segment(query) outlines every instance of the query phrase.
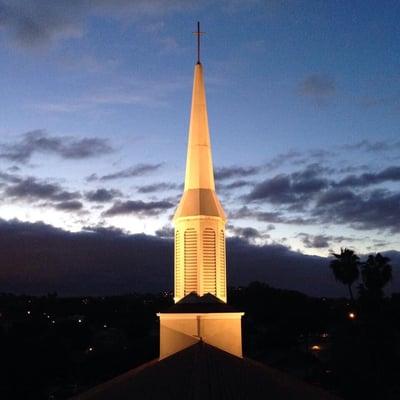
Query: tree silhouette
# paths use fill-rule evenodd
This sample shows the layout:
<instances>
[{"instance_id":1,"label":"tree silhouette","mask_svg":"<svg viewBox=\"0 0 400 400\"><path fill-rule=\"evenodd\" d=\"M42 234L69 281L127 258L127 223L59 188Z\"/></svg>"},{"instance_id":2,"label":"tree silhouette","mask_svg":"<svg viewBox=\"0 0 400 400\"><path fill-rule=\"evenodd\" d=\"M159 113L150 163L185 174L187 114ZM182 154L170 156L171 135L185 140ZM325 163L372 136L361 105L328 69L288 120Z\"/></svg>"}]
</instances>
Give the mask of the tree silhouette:
<instances>
[{"instance_id":1,"label":"tree silhouette","mask_svg":"<svg viewBox=\"0 0 400 400\"><path fill-rule=\"evenodd\" d=\"M364 284L365 288L371 296L378 298L383 297L383 289L386 284L392 279L392 266L389 264L390 260L388 257L382 256L379 252L375 255L369 255L366 261L362 264L361 268L362 272L362 277Z\"/></svg>"},{"instance_id":2,"label":"tree silhouette","mask_svg":"<svg viewBox=\"0 0 400 400\"><path fill-rule=\"evenodd\" d=\"M336 280L348 286L349 294L352 302L354 303L354 298L352 290L352 284L358 279L359 275L359 258L352 249L342 248L341 247L340 254L332 253L335 258L330 263L330 267L332 270Z\"/></svg>"}]
</instances>

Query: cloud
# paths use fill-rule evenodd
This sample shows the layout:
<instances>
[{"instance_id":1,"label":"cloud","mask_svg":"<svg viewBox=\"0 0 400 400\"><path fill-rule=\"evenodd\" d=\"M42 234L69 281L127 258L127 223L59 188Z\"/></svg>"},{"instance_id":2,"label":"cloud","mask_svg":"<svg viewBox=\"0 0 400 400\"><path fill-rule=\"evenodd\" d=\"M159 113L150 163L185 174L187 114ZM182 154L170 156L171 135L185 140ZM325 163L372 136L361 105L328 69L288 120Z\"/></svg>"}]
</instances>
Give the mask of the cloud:
<instances>
[{"instance_id":1,"label":"cloud","mask_svg":"<svg viewBox=\"0 0 400 400\"><path fill-rule=\"evenodd\" d=\"M92 191L87 192L85 193L85 197L88 201L101 203L104 202L108 202L112 200L116 197L117 197L121 196L121 192L117 190L111 189L99 188L99 189Z\"/></svg>"},{"instance_id":2,"label":"cloud","mask_svg":"<svg viewBox=\"0 0 400 400\"><path fill-rule=\"evenodd\" d=\"M145 202L140 200L136 201L129 200L124 202L118 200L113 206L103 213L104 216L113 216L120 215L133 214L141 216L152 216L157 215L175 206L175 205L170 202L165 200L159 201L155 201Z\"/></svg>"},{"instance_id":3,"label":"cloud","mask_svg":"<svg viewBox=\"0 0 400 400\"><path fill-rule=\"evenodd\" d=\"M162 192L171 190L175 190L182 189L182 185L177 184L173 183L166 183L160 182L162 183L156 183L147 185L139 186L136 190L140 193L145 193Z\"/></svg>"},{"instance_id":4,"label":"cloud","mask_svg":"<svg viewBox=\"0 0 400 400\"><path fill-rule=\"evenodd\" d=\"M270 212L255 210L251 209L246 206L240 207L240 209L230 212L229 217L231 219L250 219L254 218L261 221L265 222L274 223L281 223L285 220L280 212Z\"/></svg>"},{"instance_id":5,"label":"cloud","mask_svg":"<svg viewBox=\"0 0 400 400\"><path fill-rule=\"evenodd\" d=\"M356 196L352 191L348 189L336 188L331 188L320 195L317 201L317 206L319 207L328 206L332 204L335 204L343 202L350 202L358 200Z\"/></svg>"},{"instance_id":6,"label":"cloud","mask_svg":"<svg viewBox=\"0 0 400 400\"><path fill-rule=\"evenodd\" d=\"M295 201L296 195L293 191L291 185L291 181L289 176L285 175L278 175L271 179L267 179L262 182L257 184L252 190L249 194L247 198L250 200L267 200L273 203L287 203Z\"/></svg>"},{"instance_id":7,"label":"cloud","mask_svg":"<svg viewBox=\"0 0 400 400\"><path fill-rule=\"evenodd\" d=\"M333 243L340 243L345 242L347 243L354 242L354 238L342 236L334 236L322 234L313 235L306 233L300 233L296 236L300 237L303 243L306 248L318 248L316 249L324 248L328 248Z\"/></svg>"},{"instance_id":8,"label":"cloud","mask_svg":"<svg viewBox=\"0 0 400 400\"><path fill-rule=\"evenodd\" d=\"M351 145L345 145L340 148L349 150L353 151L354 150L363 150L368 152L377 153L389 151L395 151L400 149L400 140L394 141L378 141L372 142L368 140L363 140Z\"/></svg>"},{"instance_id":9,"label":"cloud","mask_svg":"<svg viewBox=\"0 0 400 400\"><path fill-rule=\"evenodd\" d=\"M279 154L263 165L263 169L264 168L270 171L281 167L289 163L296 165L307 164L312 160L316 163L320 163L333 156L334 156L334 152L324 149L311 149L311 150L300 152L296 150L290 150L287 152Z\"/></svg>"},{"instance_id":10,"label":"cloud","mask_svg":"<svg viewBox=\"0 0 400 400\"><path fill-rule=\"evenodd\" d=\"M7 168L8 171L13 173L18 172L22 169L18 166L14 165Z\"/></svg>"},{"instance_id":11,"label":"cloud","mask_svg":"<svg viewBox=\"0 0 400 400\"><path fill-rule=\"evenodd\" d=\"M273 158L268 162L267 162L265 166L270 170L275 169L281 166L286 163L286 162L295 160L303 157L305 155L297 151L291 150L285 153L279 154Z\"/></svg>"},{"instance_id":12,"label":"cloud","mask_svg":"<svg viewBox=\"0 0 400 400\"><path fill-rule=\"evenodd\" d=\"M363 230L374 229L387 230L393 233L400 233L400 220L398 216L400 215L400 193L381 189L363 193L356 194L348 190L344 191L339 188L337 194L334 188L328 192L329 196L325 195L318 201L316 206L312 211L312 215L318 219L320 223L346 224L356 229Z\"/></svg>"},{"instance_id":13,"label":"cloud","mask_svg":"<svg viewBox=\"0 0 400 400\"><path fill-rule=\"evenodd\" d=\"M345 225L358 230L386 230L393 233L400 232L399 224L397 216L400 210L399 198L400 192L383 189L368 191L367 188L373 185L400 181L400 168L396 166L389 166L377 172L367 172L359 175L353 174L337 179L338 171L319 163L313 163L297 171L287 174L279 174L254 184L250 192L241 197L244 206L229 213L229 218L237 220L253 220L275 224L304 225L318 225L322 224ZM234 187L244 187L248 183L245 179L232 182ZM321 247L325 237L318 237L318 242ZM221 188L224 189L225 185L221 183Z\"/></svg>"},{"instance_id":14,"label":"cloud","mask_svg":"<svg viewBox=\"0 0 400 400\"><path fill-rule=\"evenodd\" d=\"M141 21L145 18L159 16L171 11L178 11L192 7L194 2L181 0L168 1L156 0L120 0L116 1L102 0L59 0L55 1L49 0L1 0L0 5L0 25L14 40L20 47L42 47L58 40L81 37L85 33L84 24L89 16L107 15L120 20L131 21Z\"/></svg>"},{"instance_id":15,"label":"cloud","mask_svg":"<svg viewBox=\"0 0 400 400\"><path fill-rule=\"evenodd\" d=\"M329 247L330 237L325 235L312 235L304 233L301 233L296 236L302 237L301 238L303 243L306 248L325 248Z\"/></svg>"},{"instance_id":16,"label":"cloud","mask_svg":"<svg viewBox=\"0 0 400 400\"><path fill-rule=\"evenodd\" d=\"M80 210L83 208L83 204L80 201L74 200L70 201L66 201L55 204L55 208L59 210L66 211L75 211Z\"/></svg>"},{"instance_id":17,"label":"cloud","mask_svg":"<svg viewBox=\"0 0 400 400\"><path fill-rule=\"evenodd\" d=\"M246 240L253 240L255 239L265 237L263 238L270 236L264 234L264 235L258 230L252 227L239 227L231 225L230 224L227 228L234 234L234 236L242 238Z\"/></svg>"},{"instance_id":18,"label":"cloud","mask_svg":"<svg viewBox=\"0 0 400 400\"><path fill-rule=\"evenodd\" d=\"M170 224L168 225L164 225L162 228L155 231L155 235L158 237L162 238L166 238L170 239L174 238L174 228Z\"/></svg>"},{"instance_id":19,"label":"cloud","mask_svg":"<svg viewBox=\"0 0 400 400\"><path fill-rule=\"evenodd\" d=\"M400 233L400 223L398 217L400 210L400 192L386 189L366 190L369 186L389 182L400 182L400 168L396 166L390 166L378 172L370 172L357 175L349 175L337 181L333 180L333 170L316 163L309 165L304 169L288 174L279 174L256 184L253 188L243 199L249 203L254 202L257 206L251 208L247 205L231 213L230 217L236 219L254 219L265 222L299 225L331 224L338 225L346 225L359 230L369 230L373 229L384 230L394 233ZM273 206L272 210L261 209L267 204ZM323 243L324 238L320 237L318 242Z\"/></svg>"},{"instance_id":20,"label":"cloud","mask_svg":"<svg viewBox=\"0 0 400 400\"><path fill-rule=\"evenodd\" d=\"M82 228L82 232L92 232L97 233L103 235L118 236L122 236L127 235L127 232L120 228L115 227L111 226L96 225L94 226L85 226Z\"/></svg>"},{"instance_id":21,"label":"cloud","mask_svg":"<svg viewBox=\"0 0 400 400\"><path fill-rule=\"evenodd\" d=\"M318 74L312 74L307 77L300 83L299 88L299 92L301 95L316 99L317 100L323 100L335 94L336 90L336 84L334 79L328 75Z\"/></svg>"},{"instance_id":22,"label":"cloud","mask_svg":"<svg viewBox=\"0 0 400 400\"><path fill-rule=\"evenodd\" d=\"M3 250L0 255L0 279L3 291L32 294L44 294L55 291L62 295L107 295L129 293L134 291L145 292L155 292L173 289L173 241L153 236L141 235L130 235L112 228L95 227L79 232L67 232L42 223L27 223L15 220L9 221L0 220L0 246ZM296 290L315 296L345 296L345 287L336 284L329 268L327 258L305 255L281 245L255 245L238 238L228 239L227 250L228 286L245 285L254 280L264 281L275 287ZM391 255L394 271L399 264L400 258L397 252L392 252ZM394 280L394 289L398 289L400 280ZM22 244L24 251L20 251Z\"/></svg>"},{"instance_id":23,"label":"cloud","mask_svg":"<svg viewBox=\"0 0 400 400\"><path fill-rule=\"evenodd\" d=\"M232 190L238 189L244 187L251 186L255 183L254 182L246 180L236 180L227 184L219 183L217 185L218 189L227 191Z\"/></svg>"},{"instance_id":24,"label":"cloud","mask_svg":"<svg viewBox=\"0 0 400 400\"><path fill-rule=\"evenodd\" d=\"M85 180L87 182L94 182L98 180L99 180L99 176L95 173L92 173L92 174L86 177Z\"/></svg>"},{"instance_id":25,"label":"cloud","mask_svg":"<svg viewBox=\"0 0 400 400\"><path fill-rule=\"evenodd\" d=\"M81 19L85 1L82 2L61 0L57 2L46 0L31 1L7 0L0 1L0 26L8 31L18 44L27 47L32 47L40 45L59 38L63 38L76 37L82 35Z\"/></svg>"},{"instance_id":26,"label":"cloud","mask_svg":"<svg viewBox=\"0 0 400 400\"><path fill-rule=\"evenodd\" d=\"M126 178L137 177L149 174L159 169L164 163L152 164L146 164L142 163L133 166L129 168L124 169L111 174L104 175L99 178L101 181L105 181L117 179ZM97 175L92 175L86 179L93 179L91 180L97 179Z\"/></svg>"},{"instance_id":27,"label":"cloud","mask_svg":"<svg viewBox=\"0 0 400 400\"><path fill-rule=\"evenodd\" d=\"M329 183L327 179L320 177L323 169L319 164L311 164L301 171L293 173L289 175L285 174L276 175L275 177L266 179L256 185L246 197L250 201L258 201L263 200L275 204L303 203L311 198L324 189L328 187Z\"/></svg>"},{"instance_id":28,"label":"cloud","mask_svg":"<svg viewBox=\"0 0 400 400\"><path fill-rule=\"evenodd\" d=\"M349 175L335 184L340 187L365 187L376 184L382 183L388 181L400 181L400 167L396 166L390 166L381 171L377 173L364 173L360 175Z\"/></svg>"},{"instance_id":29,"label":"cloud","mask_svg":"<svg viewBox=\"0 0 400 400\"><path fill-rule=\"evenodd\" d=\"M78 200L82 197L80 193L76 191L69 191L65 189L57 183L39 180L33 177L29 177L25 178L17 177L10 178L5 176L7 183L4 188L2 194L5 202L9 202L22 201L28 203L37 205L41 207L50 207L62 211L77 211L83 209L83 203ZM0 179L4 178L1 173L0 175Z\"/></svg>"},{"instance_id":30,"label":"cloud","mask_svg":"<svg viewBox=\"0 0 400 400\"><path fill-rule=\"evenodd\" d=\"M23 200L27 201L34 200L39 200L68 201L79 199L81 196L79 192L71 192L66 190L56 183L51 183L35 179L37 178L29 177L27 178L21 179L16 183L7 187L4 192L6 196L18 200Z\"/></svg>"},{"instance_id":31,"label":"cloud","mask_svg":"<svg viewBox=\"0 0 400 400\"><path fill-rule=\"evenodd\" d=\"M262 222L272 223L279 223L295 225L307 225L314 224L319 221L316 218L296 216L286 216L282 213L278 211L266 211L255 209L250 209L248 206L244 206L239 209L234 211L229 214L229 218L234 219L255 219Z\"/></svg>"},{"instance_id":32,"label":"cloud","mask_svg":"<svg viewBox=\"0 0 400 400\"><path fill-rule=\"evenodd\" d=\"M3 292L34 294L40 295L55 291L64 296L108 295L141 292L158 292L162 290L173 290L173 240L140 234L128 234L118 229L110 227L86 227L82 232L69 232L41 223L29 223L16 220L6 221L0 219L0 247L2 251L0 255L0 279ZM244 285L256 280L268 283L273 287L297 290L313 296L346 296L345 288L341 285L336 284L328 266L329 258L305 255L291 250L285 246L274 244L259 246L238 238L228 239L227 250L228 286ZM384 253L391 258L395 276L400 264L400 254L397 250ZM400 279L393 279L393 291L400 291Z\"/></svg>"},{"instance_id":33,"label":"cloud","mask_svg":"<svg viewBox=\"0 0 400 400\"><path fill-rule=\"evenodd\" d=\"M0 158L6 159L10 161L23 163L29 161L35 153L56 155L65 159L84 159L96 157L111 153L113 150L106 139L94 138L81 138L79 139L67 136L51 136L43 130L33 130L22 135L20 140L11 144L0 144Z\"/></svg>"},{"instance_id":34,"label":"cloud","mask_svg":"<svg viewBox=\"0 0 400 400\"><path fill-rule=\"evenodd\" d=\"M261 170L262 166L242 166L244 167L236 166L232 166L228 167L219 167L215 168L215 179L219 181L226 180L239 177L244 177L257 174Z\"/></svg>"},{"instance_id":35,"label":"cloud","mask_svg":"<svg viewBox=\"0 0 400 400\"><path fill-rule=\"evenodd\" d=\"M4 182L13 183L17 183L21 181L21 178L17 175L4 172L1 172L0 170L0 181Z\"/></svg>"},{"instance_id":36,"label":"cloud","mask_svg":"<svg viewBox=\"0 0 400 400\"><path fill-rule=\"evenodd\" d=\"M400 182L400 167L392 166L375 173L366 173L358 175L349 175L336 182L332 178L332 169L323 168L320 164L312 164L301 170L288 174L280 174L256 184L244 199L249 202L254 202L258 207L254 208L244 207L230 214L232 218L245 218L272 223L296 224L300 225L317 224L325 224L346 225L359 230L379 229L395 233L400 232L400 223L398 217L400 210L400 192L386 189L378 189L371 191L362 190L372 185L388 182ZM272 205L274 209L268 211L258 208L266 204Z\"/></svg>"},{"instance_id":37,"label":"cloud","mask_svg":"<svg viewBox=\"0 0 400 400\"><path fill-rule=\"evenodd\" d=\"M370 166L366 164L362 164L358 165L349 165L338 168L337 172L342 174L345 173L352 173L362 171L366 171L370 169Z\"/></svg>"}]
</instances>

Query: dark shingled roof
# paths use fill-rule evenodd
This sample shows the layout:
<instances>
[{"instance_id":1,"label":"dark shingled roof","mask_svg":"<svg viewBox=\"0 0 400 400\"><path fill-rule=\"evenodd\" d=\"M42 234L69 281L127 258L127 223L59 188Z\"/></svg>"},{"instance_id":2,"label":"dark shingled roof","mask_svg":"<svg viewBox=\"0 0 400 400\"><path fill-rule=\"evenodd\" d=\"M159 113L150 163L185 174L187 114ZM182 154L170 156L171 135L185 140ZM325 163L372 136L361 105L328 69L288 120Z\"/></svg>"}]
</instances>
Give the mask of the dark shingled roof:
<instances>
[{"instance_id":1,"label":"dark shingled roof","mask_svg":"<svg viewBox=\"0 0 400 400\"><path fill-rule=\"evenodd\" d=\"M193 292L187 295L174 305L161 313L199 313L238 312L234 308L227 304L222 301L215 296L209 293L205 294L200 297L197 293Z\"/></svg>"},{"instance_id":2,"label":"dark shingled roof","mask_svg":"<svg viewBox=\"0 0 400 400\"><path fill-rule=\"evenodd\" d=\"M184 400L244 400L249 399L294 400L338 400L338 398L318 388L314 387L286 374L246 358L242 359L207 344L201 342L160 361L155 360L141 366L73 398L75 400Z\"/></svg>"}]
</instances>

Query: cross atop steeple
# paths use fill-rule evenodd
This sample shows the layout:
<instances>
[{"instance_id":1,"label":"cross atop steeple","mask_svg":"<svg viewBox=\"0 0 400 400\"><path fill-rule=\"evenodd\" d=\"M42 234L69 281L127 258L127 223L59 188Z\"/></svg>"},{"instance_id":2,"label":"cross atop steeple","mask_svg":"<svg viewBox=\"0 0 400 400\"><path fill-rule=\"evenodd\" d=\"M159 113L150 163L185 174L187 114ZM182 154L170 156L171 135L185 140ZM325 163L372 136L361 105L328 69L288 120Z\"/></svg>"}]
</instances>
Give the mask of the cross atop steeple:
<instances>
[{"instance_id":1,"label":"cross atop steeple","mask_svg":"<svg viewBox=\"0 0 400 400\"><path fill-rule=\"evenodd\" d=\"M200 36L203 34L205 34L205 32L200 31L200 23L198 20L197 25L197 31L192 33L197 36L197 64L200 64Z\"/></svg>"}]
</instances>

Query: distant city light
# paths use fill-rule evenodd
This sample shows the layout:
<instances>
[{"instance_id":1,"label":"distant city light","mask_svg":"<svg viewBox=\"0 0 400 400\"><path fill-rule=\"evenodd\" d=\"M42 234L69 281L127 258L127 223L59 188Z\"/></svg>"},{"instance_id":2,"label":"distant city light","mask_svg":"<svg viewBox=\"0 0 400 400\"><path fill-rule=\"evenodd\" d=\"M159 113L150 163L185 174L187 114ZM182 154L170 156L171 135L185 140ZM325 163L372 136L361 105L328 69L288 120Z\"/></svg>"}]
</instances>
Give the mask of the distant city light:
<instances>
[{"instance_id":1,"label":"distant city light","mask_svg":"<svg viewBox=\"0 0 400 400\"><path fill-rule=\"evenodd\" d=\"M50 321L53 323L51 324L55 324L56 321L54 320Z\"/></svg>"},{"instance_id":2,"label":"distant city light","mask_svg":"<svg viewBox=\"0 0 400 400\"><path fill-rule=\"evenodd\" d=\"M314 351L320 351L321 349L322 348L318 345L314 345L310 348Z\"/></svg>"},{"instance_id":3,"label":"distant city light","mask_svg":"<svg viewBox=\"0 0 400 400\"><path fill-rule=\"evenodd\" d=\"M325 332L326 333L322 333L321 336L321 337L326 338L330 335L329 334Z\"/></svg>"},{"instance_id":4,"label":"distant city light","mask_svg":"<svg viewBox=\"0 0 400 400\"><path fill-rule=\"evenodd\" d=\"M90 351L88 352L90 352L94 351L93 350L92 346L91 348L90 346L88 350Z\"/></svg>"},{"instance_id":5,"label":"distant city light","mask_svg":"<svg viewBox=\"0 0 400 400\"><path fill-rule=\"evenodd\" d=\"M107 328L107 324L104 324L103 327L106 328Z\"/></svg>"},{"instance_id":6,"label":"distant city light","mask_svg":"<svg viewBox=\"0 0 400 400\"><path fill-rule=\"evenodd\" d=\"M78 319L78 323L82 323L82 319Z\"/></svg>"},{"instance_id":7,"label":"distant city light","mask_svg":"<svg viewBox=\"0 0 400 400\"><path fill-rule=\"evenodd\" d=\"M351 319L355 319L356 318L356 314L354 312L350 312L348 315L349 318Z\"/></svg>"},{"instance_id":8,"label":"distant city light","mask_svg":"<svg viewBox=\"0 0 400 400\"><path fill-rule=\"evenodd\" d=\"M27 314L30 315L31 313L31 311L27 311Z\"/></svg>"}]
</instances>

